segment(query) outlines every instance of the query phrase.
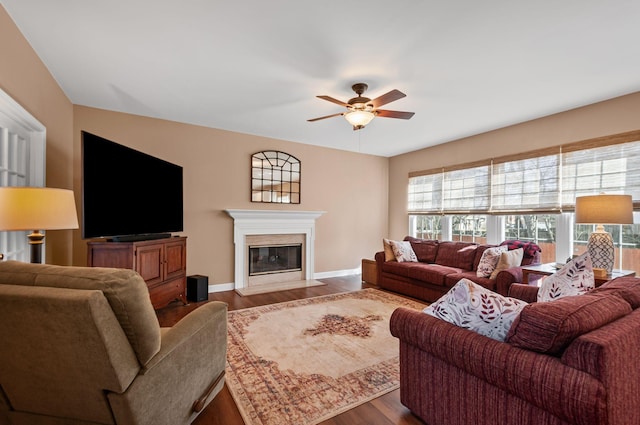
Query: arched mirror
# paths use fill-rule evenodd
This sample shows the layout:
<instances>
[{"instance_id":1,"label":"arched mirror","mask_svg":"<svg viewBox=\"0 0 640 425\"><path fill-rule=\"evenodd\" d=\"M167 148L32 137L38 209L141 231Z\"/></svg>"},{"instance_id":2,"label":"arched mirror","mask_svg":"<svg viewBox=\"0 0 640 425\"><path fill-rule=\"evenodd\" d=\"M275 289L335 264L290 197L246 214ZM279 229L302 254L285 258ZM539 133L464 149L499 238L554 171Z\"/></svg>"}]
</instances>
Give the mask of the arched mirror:
<instances>
[{"instance_id":1,"label":"arched mirror","mask_svg":"<svg viewBox=\"0 0 640 425\"><path fill-rule=\"evenodd\" d=\"M300 161L295 157L289 154L278 151L263 151L252 154L251 161L251 202L276 203L283 203L300 204L300 188L301 166Z\"/></svg>"}]
</instances>

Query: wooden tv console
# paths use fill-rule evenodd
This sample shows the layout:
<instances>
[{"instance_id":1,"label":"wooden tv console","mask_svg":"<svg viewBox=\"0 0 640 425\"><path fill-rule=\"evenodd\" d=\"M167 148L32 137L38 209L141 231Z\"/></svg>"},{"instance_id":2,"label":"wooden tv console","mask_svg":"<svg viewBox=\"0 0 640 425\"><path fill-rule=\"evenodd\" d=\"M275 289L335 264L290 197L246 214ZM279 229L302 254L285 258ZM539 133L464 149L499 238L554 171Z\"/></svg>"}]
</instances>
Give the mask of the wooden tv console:
<instances>
[{"instance_id":1,"label":"wooden tv console","mask_svg":"<svg viewBox=\"0 0 640 425\"><path fill-rule=\"evenodd\" d=\"M186 237L171 237L162 239L127 242L109 242L105 241L93 242L88 242L88 265L92 267L109 267L133 269L141 275L147 284L152 304L156 310L177 299L186 304Z\"/></svg>"}]
</instances>

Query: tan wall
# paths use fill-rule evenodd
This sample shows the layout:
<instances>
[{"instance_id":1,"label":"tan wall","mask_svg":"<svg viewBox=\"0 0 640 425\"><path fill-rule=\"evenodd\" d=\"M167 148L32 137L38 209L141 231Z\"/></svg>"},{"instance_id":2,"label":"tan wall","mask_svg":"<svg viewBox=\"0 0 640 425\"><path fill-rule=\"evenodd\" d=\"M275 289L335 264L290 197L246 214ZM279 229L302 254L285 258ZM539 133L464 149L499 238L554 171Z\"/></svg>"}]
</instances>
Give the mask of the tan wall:
<instances>
[{"instance_id":1,"label":"tan wall","mask_svg":"<svg viewBox=\"0 0 640 425\"><path fill-rule=\"evenodd\" d=\"M408 231L407 194L408 172L424 170L524 152L628 131L640 129L640 92L632 94L580 108L459 140L390 158L389 172L390 176L389 189L389 237L398 239L406 235Z\"/></svg>"},{"instance_id":2,"label":"tan wall","mask_svg":"<svg viewBox=\"0 0 640 425\"><path fill-rule=\"evenodd\" d=\"M71 166L73 159L73 106L1 5L0 7L0 51L2 58L0 62L0 88L22 106L47 128L46 185L50 187L73 188L73 170ZM72 258L72 231L48 231L46 235L46 262L52 264L71 264Z\"/></svg>"},{"instance_id":3,"label":"tan wall","mask_svg":"<svg viewBox=\"0 0 640 425\"><path fill-rule=\"evenodd\" d=\"M232 283L234 269L233 220L225 213L224 209L270 209L326 211L317 221L315 271L319 273L354 269L360 266L360 259L373 257L387 228L387 205L388 159L208 128L78 106L74 106L74 149L75 189L80 189L80 131L84 130L174 163L184 167L184 190L185 228L183 234L188 237L188 274L200 274L209 276L209 284ZM280 150L293 155L301 161L301 205L275 205L250 202L250 155L260 150ZM74 252L74 261L82 263L86 257L86 243L79 241ZM105 168L105 179L112 172L117 172L117 164L111 164L111 168Z\"/></svg>"}]
</instances>

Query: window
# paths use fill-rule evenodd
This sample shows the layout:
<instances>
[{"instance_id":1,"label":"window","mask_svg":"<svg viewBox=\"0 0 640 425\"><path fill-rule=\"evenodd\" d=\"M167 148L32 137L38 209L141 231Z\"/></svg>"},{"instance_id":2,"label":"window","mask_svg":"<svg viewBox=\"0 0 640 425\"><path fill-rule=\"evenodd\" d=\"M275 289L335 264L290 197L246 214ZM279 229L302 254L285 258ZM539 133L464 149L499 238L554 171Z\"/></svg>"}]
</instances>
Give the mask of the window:
<instances>
[{"instance_id":1,"label":"window","mask_svg":"<svg viewBox=\"0 0 640 425\"><path fill-rule=\"evenodd\" d=\"M474 163L450 169L431 170L410 173L408 190L409 234L430 239L463 240L492 243L498 243L506 239L533 240L542 247L542 262L566 261L568 257L584 252L592 226L574 224L573 213L576 197L601 193L629 194L636 202L640 202L640 130L518 155L493 159L488 164ZM616 268L635 270L640 261L640 212L634 214L636 224L629 226L604 226L612 234L616 247Z\"/></svg>"},{"instance_id":2,"label":"window","mask_svg":"<svg viewBox=\"0 0 640 425\"><path fill-rule=\"evenodd\" d=\"M443 240L442 235L442 216L424 215L411 215L412 224L409 227L414 230L410 232L410 235L418 238L434 240Z\"/></svg>"},{"instance_id":3,"label":"window","mask_svg":"<svg viewBox=\"0 0 640 425\"><path fill-rule=\"evenodd\" d=\"M0 89L0 186L44 186L45 164L45 127ZM12 232L0 232L0 253L4 254L5 259L24 261L29 261L29 247L25 230Z\"/></svg>"},{"instance_id":4,"label":"window","mask_svg":"<svg viewBox=\"0 0 640 425\"><path fill-rule=\"evenodd\" d=\"M487 242L487 227L486 229L487 222L486 217L482 215L451 215L452 235L452 240L456 241L473 242L482 244Z\"/></svg>"},{"instance_id":5,"label":"window","mask_svg":"<svg viewBox=\"0 0 640 425\"><path fill-rule=\"evenodd\" d=\"M604 225L605 231L611 234L613 239L615 252L614 261L614 269L632 270L640 272L637 268L640 263L640 224L634 224L632 225ZM587 243L590 235L595 229L597 225L575 224L573 244L573 256L579 255L583 253L587 250ZM634 223L640 223L640 213L635 212L634 215Z\"/></svg>"},{"instance_id":6,"label":"window","mask_svg":"<svg viewBox=\"0 0 640 425\"><path fill-rule=\"evenodd\" d=\"M556 252L557 215L553 214L547 214L545 215L510 215L505 217L505 239L514 239L530 241L539 245L542 250L542 263L556 262Z\"/></svg>"}]
</instances>

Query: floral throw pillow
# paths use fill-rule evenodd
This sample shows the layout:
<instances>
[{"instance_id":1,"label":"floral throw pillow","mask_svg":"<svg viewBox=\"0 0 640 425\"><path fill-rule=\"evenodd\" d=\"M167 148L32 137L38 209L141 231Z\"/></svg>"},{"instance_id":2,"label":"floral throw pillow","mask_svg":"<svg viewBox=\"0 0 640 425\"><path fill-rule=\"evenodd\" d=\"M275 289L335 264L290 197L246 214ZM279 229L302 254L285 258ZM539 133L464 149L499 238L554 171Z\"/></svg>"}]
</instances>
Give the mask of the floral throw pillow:
<instances>
[{"instance_id":1,"label":"floral throw pillow","mask_svg":"<svg viewBox=\"0 0 640 425\"><path fill-rule=\"evenodd\" d=\"M477 277L489 277L495 269L498 262L500 258L502 252L506 252L509 248L506 246L500 246L496 247L487 248L483 253L477 268Z\"/></svg>"},{"instance_id":2,"label":"floral throw pillow","mask_svg":"<svg viewBox=\"0 0 640 425\"><path fill-rule=\"evenodd\" d=\"M552 301L567 296L580 295L590 291L595 288L595 283L591 258L587 251L566 264L551 276L546 277L541 280L540 286L537 297L538 302Z\"/></svg>"},{"instance_id":3,"label":"floral throw pillow","mask_svg":"<svg viewBox=\"0 0 640 425\"><path fill-rule=\"evenodd\" d=\"M396 259L399 262L417 262L418 260L416 255L409 241L390 241L391 246Z\"/></svg>"},{"instance_id":4,"label":"floral throw pillow","mask_svg":"<svg viewBox=\"0 0 640 425\"><path fill-rule=\"evenodd\" d=\"M428 314L460 327L474 331L480 334L499 341L504 341L513 322L528 303L517 299L503 296L479 285L467 279L462 279L438 300L427 307L423 311Z\"/></svg>"}]
</instances>

